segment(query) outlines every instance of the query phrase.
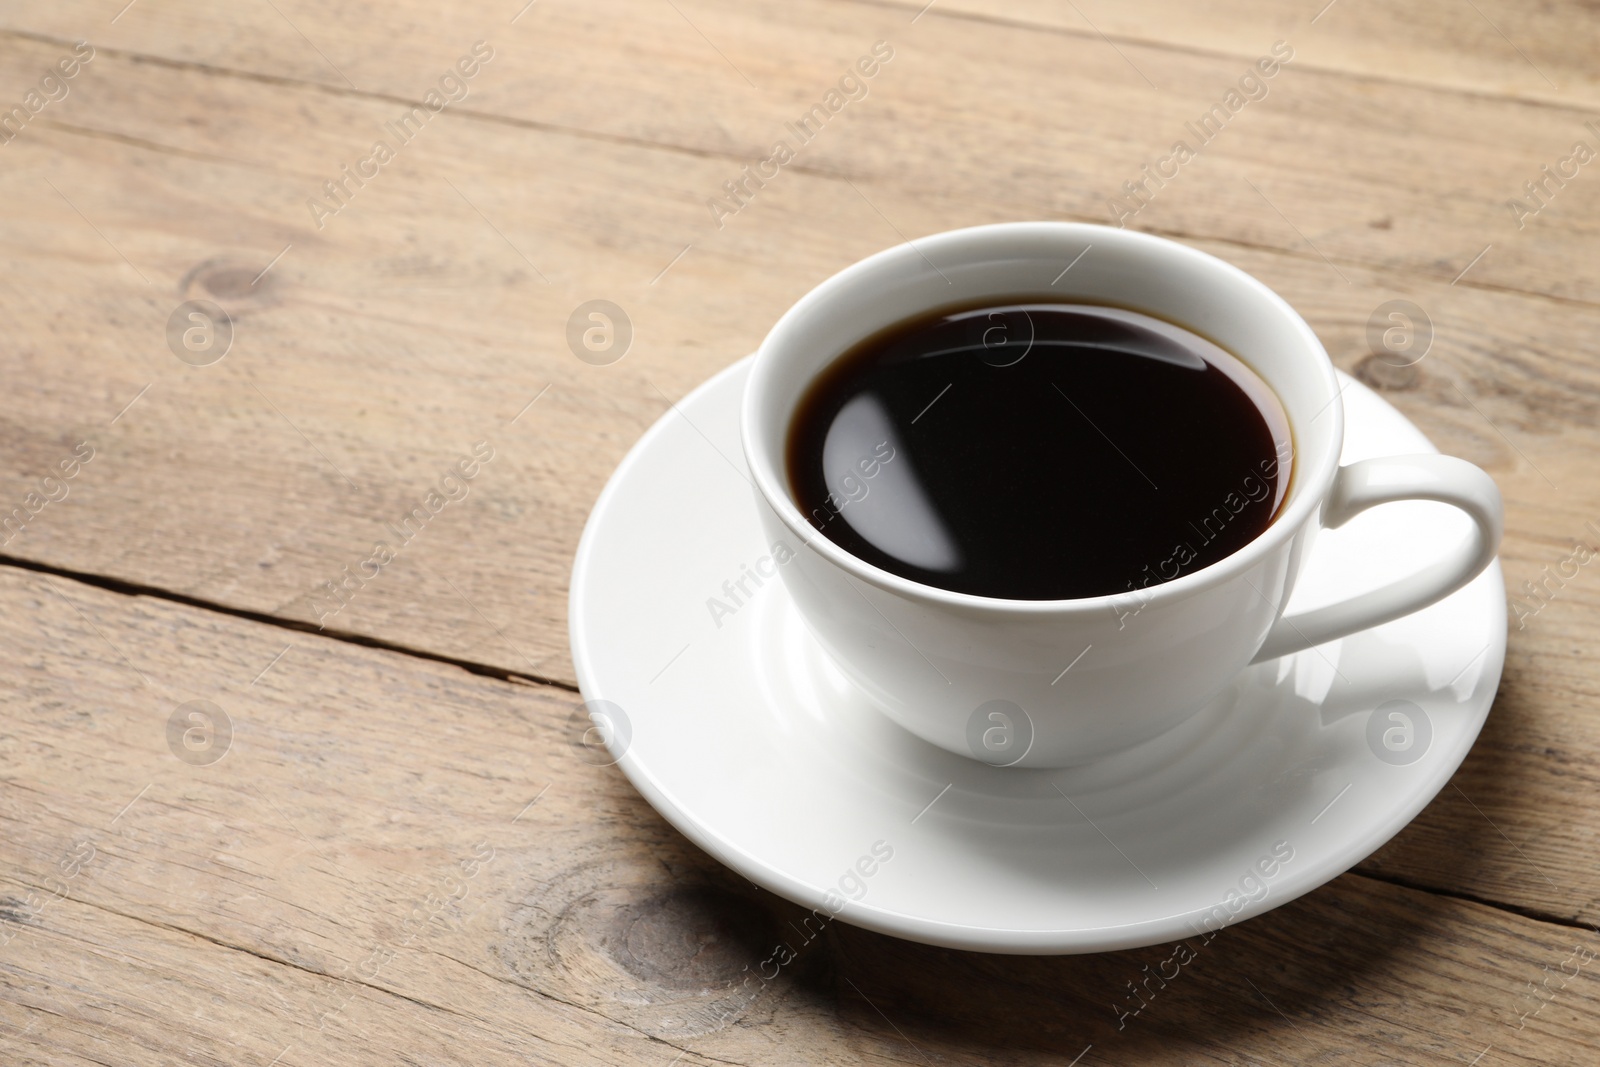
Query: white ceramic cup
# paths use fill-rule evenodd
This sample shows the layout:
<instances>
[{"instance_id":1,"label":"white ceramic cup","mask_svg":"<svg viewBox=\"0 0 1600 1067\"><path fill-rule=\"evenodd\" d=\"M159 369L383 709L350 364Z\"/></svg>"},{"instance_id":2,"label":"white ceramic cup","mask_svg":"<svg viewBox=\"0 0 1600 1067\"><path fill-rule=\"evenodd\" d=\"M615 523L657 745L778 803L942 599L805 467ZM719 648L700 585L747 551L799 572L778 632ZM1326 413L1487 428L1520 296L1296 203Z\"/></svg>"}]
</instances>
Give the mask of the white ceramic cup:
<instances>
[{"instance_id":1,"label":"white ceramic cup","mask_svg":"<svg viewBox=\"0 0 1600 1067\"><path fill-rule=\"evenodd\" d=\"M947 232L888 249L841 271L809 292L778 321L757 352L743 398L741 433L765 531L797 552L779 571L807 626L842 671L901 726L939 747L1001 766L1058 767L1078 764L1153 737L1193 714L1250 663L1307 648L1414 612L1460 588L1493 561L1503 525L1500 495L1489 475L1461 459L1433 454L1376 459L1339 466L1345 418L1333 365L1313 331L1282 298L1251 276L1217 258L1161 237L1082 223L1013 223ZM1274 390L1288 416L1295 451L1289 493L1272 524L1251 543L1220 561L1134 593L1063 600L996 599L937 588L878 568L841 549L808 522L795 503L786 474L785 443L796 404L819 372L851 346L885 327L942 307L988 300L1038 299L1127 307L1189 329L1239 357ZM1316 529L1337 527L1374 504L1416 499L1445 502L1464 510L1475 522L1475 536L1413 575L1334 605L1290 617L1282 614Z\"/></svg>"}]
</instances>

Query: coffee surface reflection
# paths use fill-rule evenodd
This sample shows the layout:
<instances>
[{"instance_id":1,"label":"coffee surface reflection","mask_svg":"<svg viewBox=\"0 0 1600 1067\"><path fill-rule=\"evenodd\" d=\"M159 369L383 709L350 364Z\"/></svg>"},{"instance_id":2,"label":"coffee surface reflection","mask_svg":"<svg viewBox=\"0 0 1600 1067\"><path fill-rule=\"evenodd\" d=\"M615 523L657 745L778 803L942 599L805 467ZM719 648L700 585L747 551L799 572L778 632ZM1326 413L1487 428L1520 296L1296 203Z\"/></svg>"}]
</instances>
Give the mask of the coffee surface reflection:
<instances>
[{"instance_id":1,"label":"coffee surface reflection","mask_svg":"<svg viewBox=\"0 0 1600 1067\"><path fill-rule=\"evenodd\" d=\"M813 526L840 547L873 565L925 584L991 598L1049 600L1122 593L1177 578L1225 558L1265 531L1283 502L1292 472L1292 445L1286 416L1271 389L1236 357L1191 332L1135 311L1078 304L1019 302L943 311L896 325L845 352L816 378L797 407L789 430L786 460L791 493Z\"/></svg>"}]
</instances>

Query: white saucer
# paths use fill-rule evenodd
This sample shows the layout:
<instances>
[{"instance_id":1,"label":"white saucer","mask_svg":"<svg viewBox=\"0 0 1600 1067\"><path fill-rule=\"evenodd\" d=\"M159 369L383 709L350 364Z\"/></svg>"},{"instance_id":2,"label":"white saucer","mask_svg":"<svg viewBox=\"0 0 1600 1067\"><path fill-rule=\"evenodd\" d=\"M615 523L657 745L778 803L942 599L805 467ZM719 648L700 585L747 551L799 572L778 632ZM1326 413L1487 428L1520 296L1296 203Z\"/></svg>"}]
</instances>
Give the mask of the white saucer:
<instances>
[{"instance_id":1,"label":"white saucer","mask_svg":"<svg viewBox=\"0 0 1600 1067\"><path fill-rule=\"evenodd\" d=\"M1343 640L1248 669L1225 695L1171 733L1089 765L1064 771L993 768L930 746L891 723L856 693L816 647L778 580L766 580L735 613L715 619L706 602L769 553L758 527L737 427L747 359L706 382L649 430L620 465L590 515L573 568L570 617L573 654L583 696L622 709L611 752L636 789L679 831L738 873L791 901L869 929L935 945L1008 953L1067 953L1118 949L1173 941L1263 912L1323 884L1373 852L1410 821L1447 782L1483 726L1500 677L1506 642L1504 587L1498 562L1459 593L1420 613ZM1470 528L1464 516L1440 504L1384 505L1319 538L1290 609L1309 609L1417 568ZM1342 460L1435 450L1418 430L1370 389L1344 377L1348 431Z\"/></svg>"}]
</instances>

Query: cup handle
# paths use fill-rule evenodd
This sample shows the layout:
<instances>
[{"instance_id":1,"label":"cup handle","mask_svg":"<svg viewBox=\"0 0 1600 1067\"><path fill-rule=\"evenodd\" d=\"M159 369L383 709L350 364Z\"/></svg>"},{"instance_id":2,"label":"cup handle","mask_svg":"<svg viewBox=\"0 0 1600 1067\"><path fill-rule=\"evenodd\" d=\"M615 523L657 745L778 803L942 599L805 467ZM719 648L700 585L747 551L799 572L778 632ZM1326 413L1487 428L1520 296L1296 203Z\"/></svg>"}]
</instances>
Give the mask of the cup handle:
<instances>
[{"instance_id":1,"label":"cup handle","mask_svg":"<svg viewBox=\"0 0 1600 1067\"><path fill-rule=\"evenodd\" d=\"M1252 663L1292 653L1396 619L1437 602L1471 581L1495 559L1503 528L1503 507L1499 490L1486 472L1463 460L1437 453L1367 459L1340 468L1320 516L1323 528L1336 528L1374 505L1405 500L1428 500L1450 504L1466 512L1476 524L1475 537L1445 558L1381 588L1318 609L1279 618Z\"/></svg>"}]
</instances>

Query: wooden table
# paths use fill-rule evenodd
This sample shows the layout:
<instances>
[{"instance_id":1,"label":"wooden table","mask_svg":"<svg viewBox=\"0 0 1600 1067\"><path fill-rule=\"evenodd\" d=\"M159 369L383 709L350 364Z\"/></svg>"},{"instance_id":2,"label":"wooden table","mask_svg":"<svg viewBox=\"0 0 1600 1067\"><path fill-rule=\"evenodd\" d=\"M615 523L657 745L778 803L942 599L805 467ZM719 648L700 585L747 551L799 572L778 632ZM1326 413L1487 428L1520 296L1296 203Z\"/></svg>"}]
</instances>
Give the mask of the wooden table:
<instances>
[{"instance_id":1,"label":"wooden table","mask_svg":"<svg viewBox=\"0 0 1600 1067\"><path fill-rule=\"evenodd\" d=\"M0 1062L115 1065L909 1063L1592 1065L1600 1059L1596 625L1600 415L1600 71L1600 24L1579 0L1520 7L1500 0L1143 2L558 0L320 5L310 1L54 0L0 9L0 306L3 310L0 809ZM798 911L721 868L666 825L615 771L579 758L565 617L568 571L584 518L616 462L671 401L750 350L787 305L832 271L901 239L980 222L1040 218L1121 222L1189 242L1262 277L1308 318L1339 365L1377 387L1441 446L1492 471L1508 503L1503 559L1514 603L1505 678L1485 732L1450 786L1393 842L1324 889L1233 929L1121 1028L1115 1006L1169 950L1018 959L933 949L837 925L756 996L741 983ZM1368 325L1388 300L1410 300L1427 354L1407 366ZM622 308L632 341L596 335L580 360L568 318L597 298Z\"/></svg>"}]
</instances>

